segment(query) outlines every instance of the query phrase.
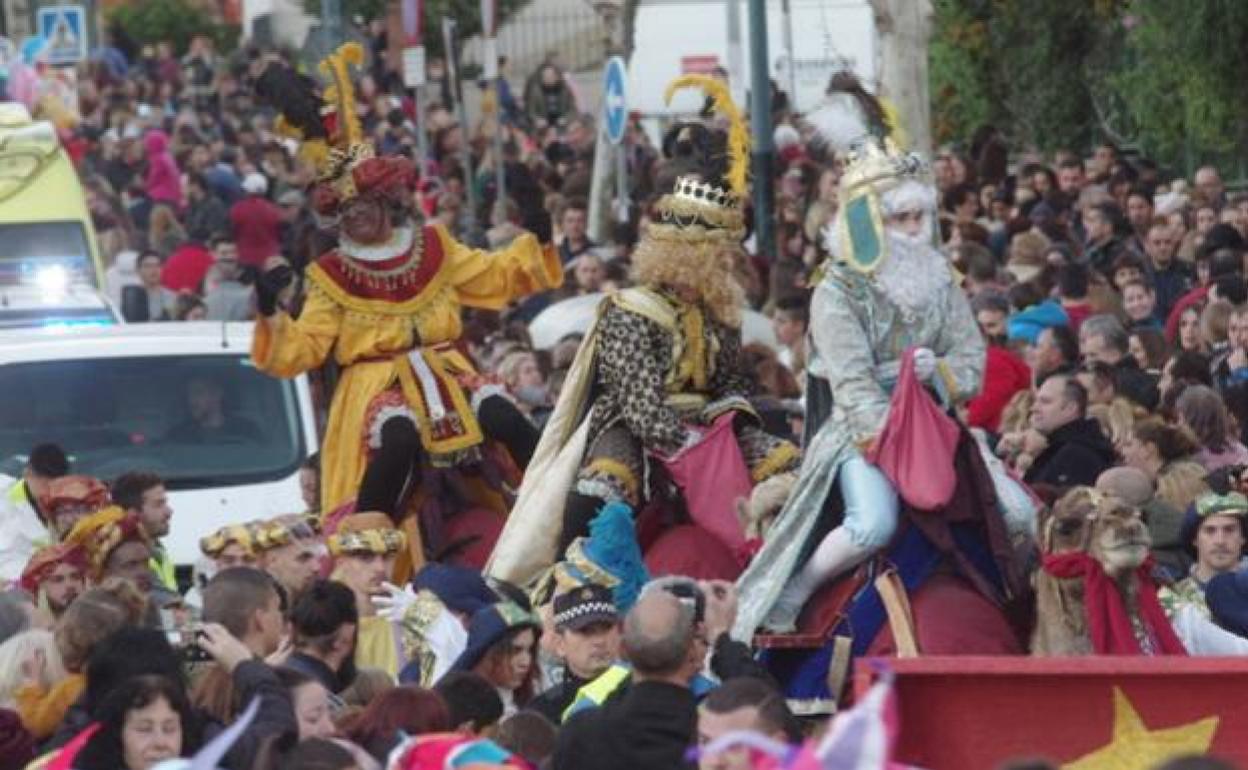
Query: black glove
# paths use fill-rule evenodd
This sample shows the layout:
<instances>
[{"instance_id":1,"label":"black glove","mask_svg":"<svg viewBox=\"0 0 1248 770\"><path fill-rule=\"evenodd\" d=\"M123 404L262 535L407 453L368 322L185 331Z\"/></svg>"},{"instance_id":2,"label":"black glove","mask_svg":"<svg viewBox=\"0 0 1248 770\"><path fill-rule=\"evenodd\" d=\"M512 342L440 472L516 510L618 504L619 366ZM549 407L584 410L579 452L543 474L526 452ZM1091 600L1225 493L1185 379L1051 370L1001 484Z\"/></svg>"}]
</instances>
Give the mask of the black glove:
<instances>
[{"instance_id":1,"label":"black glove","mask_svg":"<svg viewBox=\"0 0 1248 770\"><path fill-rule=\"evenodd\" d=\"M543 244L549 244L552 239L552 221L549 213L542 207L536 207L526 212L521 226L531 233Z\"/></svg>"},{"instance_id":2,"label":"black glove","mask_svg":"<svg viewBox=\"0 0 1248 770\"><path fill-rule=\"evenodd\" d=\"M281 264L262 273L256 283L257 308L261 315L267 317L274 315L277 309L278 295L294 281L294 271L287 265Z\"/></svg>"}]
</instances>

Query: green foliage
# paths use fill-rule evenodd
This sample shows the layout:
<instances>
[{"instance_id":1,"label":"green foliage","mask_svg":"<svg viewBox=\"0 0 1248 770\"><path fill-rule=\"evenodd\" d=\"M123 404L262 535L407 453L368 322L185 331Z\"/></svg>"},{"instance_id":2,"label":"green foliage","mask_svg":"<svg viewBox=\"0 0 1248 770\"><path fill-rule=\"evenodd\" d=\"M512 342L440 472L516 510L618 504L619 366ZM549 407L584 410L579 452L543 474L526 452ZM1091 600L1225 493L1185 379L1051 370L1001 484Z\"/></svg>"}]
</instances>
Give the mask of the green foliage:
<instances>
[{"instance_id":1,"label":"green foliage","mask_svg":"<svg viewBox=\"0 0 1248 770\"><path fill-rule=\"evenodd\" d=\"M1093 143L1106 138L1136 147L1164 164L1191 169L1195 163L1244 155L1248 145L1248 102L1242 94L1244 52L1248 50L1248 1L1234 0L933 0L934 26L930 49L931 90L936 141L965 141L982 123L995 123L1016 147L1051 151L1062 146L1087 152Z\"/></svg>"},{"instance_id":2,"label":"green foliage","mask_svg":"<svg viewBox=\"0 0 1248 770\"><path fill-rule=\"evenodd\" d=\"M990 84L982 75L988 66L984 23L976 19L955 0L935 0L934 32L929 49L929 73L933 106L933 136L938 143L944 143L970 136L978 125L999 119L989 94Z\"/></svg>"},{"instance_id":3,"label":"green foliage","mask_svg":"<svg viewBox=\"0 0 1248 770\"><path fill-rule=\"evenodd\" d=\"M200 5L190 0L134 0L111 11L109 23L117 23L133 38L140 43L173 42L177 51L184 52L193 36L206 35L214 39L218 50L229 51L237 44L238 30L214 23Z\"/></svg>"},{"instance_id":4,"label":"green foliage","mask_svg":"<svg viewBox=\"0 0 1248 770\"><path fill-rule=\"evenodd\" d=\"M938 142L966 138L982 123L993 123L1003 130L1015 145L1047 150L1089 144L1095 133L1095 112L1088 82L1108 49L1115 47L1112 22L1118 7L1108 0L1046 0L1040 3L1023 0L934 0L934 32L931 50L933 109Z\"/></svg>"},{"instance_id":5,"label":"green foliage","mask_svg":"<svg viewBox=\"0 0 1248 770\"><path fill-rule=\"evenodd\" d=\"M441 56L444 49L441 30L441 19L445 16L457 20L459 24L459 38L463 40L479 33L481 29L480 0L424 0L425 19L424 40L428 57ZM343 19L358 17L366 21L385 17L389 0L340 0ZM499 23L524 4L524 0L499 0ZM303 0L305 10L310 14L319 18L321 11L321 0Z\"/></svg>"},{"instance_id":6,"label":"green foliage","mask_svg":"<svg viewBox=\"0 0 1248 770\"><path fill-rule=\"evenodd\" d=\"M1183 157L1187 164L1241 153L1247 144L1248 106L1242 94L1244 51L1248 49L1248 6L1235 0L1195 0L1178 4L1164 0L1138 0L1132 5L1128 41L1132 63L1110 78L1137 130L1140 144L1162 157Z\"/></svg>"}]
</instances>

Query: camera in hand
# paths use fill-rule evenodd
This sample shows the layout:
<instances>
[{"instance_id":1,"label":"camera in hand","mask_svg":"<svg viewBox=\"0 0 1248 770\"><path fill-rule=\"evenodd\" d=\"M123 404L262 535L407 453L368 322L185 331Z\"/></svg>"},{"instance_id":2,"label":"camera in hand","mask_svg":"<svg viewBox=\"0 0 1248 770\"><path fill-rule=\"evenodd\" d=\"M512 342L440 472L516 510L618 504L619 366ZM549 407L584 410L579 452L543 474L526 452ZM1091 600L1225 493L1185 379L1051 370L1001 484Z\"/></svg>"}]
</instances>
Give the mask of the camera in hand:
<instances>
[{"instance_id":1,"label":"camera in hand","mask_svg":"<svg viewBox=\"0 0 1248 770\"><path fill-rule=\"evenodd\" d=\"M213 659L211 655L198 644L198 640L205 635L200 631L195 633L191 639L179 646L178 651L181 658L184 662L191 663L198 663L211 661Z\"/></svg>"}]
</instances>

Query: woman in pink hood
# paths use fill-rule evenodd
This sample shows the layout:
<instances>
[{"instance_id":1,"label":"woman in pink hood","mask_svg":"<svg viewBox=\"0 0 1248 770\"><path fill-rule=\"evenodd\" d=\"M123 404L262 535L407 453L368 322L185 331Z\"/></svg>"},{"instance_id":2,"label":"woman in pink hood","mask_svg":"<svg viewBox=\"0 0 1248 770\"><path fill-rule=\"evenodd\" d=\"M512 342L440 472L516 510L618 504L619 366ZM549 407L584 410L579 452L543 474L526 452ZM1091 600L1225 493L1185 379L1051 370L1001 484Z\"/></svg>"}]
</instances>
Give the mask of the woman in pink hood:
<instances>
[{"instance_id":1,"label":"woman in pink hood","mask_svg":"<svg viewBox=\"0 0 1248 770\"><path fill-rule=\"evenodd\" d=\"M183 205L183 194L180 172L172 155L168 150L169 138L162 130L149 130L144 138L144 147L146 151L148 164L145 180L146 191L153 203L162 202L170 204L180 211Z\"/></svg>"}]
</instances>

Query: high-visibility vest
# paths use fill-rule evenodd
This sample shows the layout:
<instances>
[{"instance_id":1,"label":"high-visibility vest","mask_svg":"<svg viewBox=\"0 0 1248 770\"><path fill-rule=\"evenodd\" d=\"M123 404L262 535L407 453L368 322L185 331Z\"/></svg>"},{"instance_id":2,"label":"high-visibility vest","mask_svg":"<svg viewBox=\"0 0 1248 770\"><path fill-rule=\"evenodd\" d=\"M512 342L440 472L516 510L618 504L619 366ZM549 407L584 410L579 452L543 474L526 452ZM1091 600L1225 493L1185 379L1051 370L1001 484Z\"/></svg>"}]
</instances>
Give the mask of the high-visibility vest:
<instances>
[{"instance_id":1,"label":"high-visibility vest","mask_svg":"<svg viewBox=\"0 0 1248 770\"><path fill-rule=\"evenodd\" d=\"M166 589L175 593L178 592L175 567L168 554L163 548L154 547L149 562L149 567L156 577L158 583Z\"/></svg>"},{"instance_id":2,"label":"high-visibility vest","mask_svg":"<svg viewBox=\"0 0 1248 770\"><path fill-rule=\"evenodd\" d=\"M572 702L564 711L561 716L561 721L565 722L574 714L586 709L599 707L631 677L631 668L623 664L614 664L598 677L584 685L580 688Z\"/></svg>"}]
</instances>

